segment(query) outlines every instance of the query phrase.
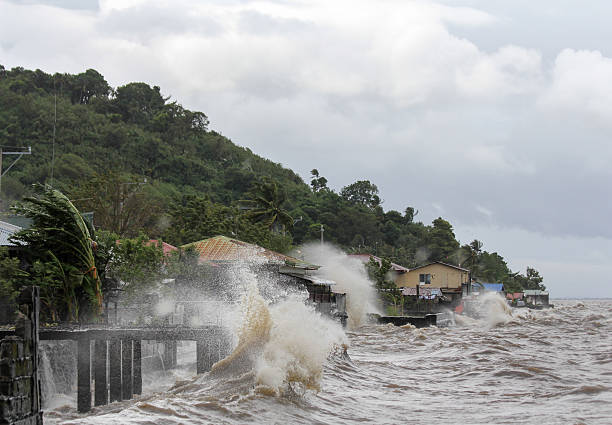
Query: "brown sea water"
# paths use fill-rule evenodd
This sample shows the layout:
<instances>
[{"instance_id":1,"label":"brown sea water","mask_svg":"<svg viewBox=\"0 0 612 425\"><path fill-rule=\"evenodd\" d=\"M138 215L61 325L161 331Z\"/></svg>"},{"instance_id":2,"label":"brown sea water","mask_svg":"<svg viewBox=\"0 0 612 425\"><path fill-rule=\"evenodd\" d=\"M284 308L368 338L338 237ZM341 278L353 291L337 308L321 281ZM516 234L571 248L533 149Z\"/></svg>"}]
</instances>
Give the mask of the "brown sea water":
<instances>
[{"instance_id":1,"label":"brown sea water","mask_svg":"<svg viewBox=\"0 0 612 425\"><path fill-rule=\"evenodd\" d=\"M612 424L612 300L556 301L554 309L537 311L526 309L507 310L501 303L490 303L481 320L459 319L456 327L418 329L388 325L365 325L343 333L335 324L329 323L298 303L270 307L259 301L256 292L249 301L238 347L232 358L207 374L191 378L192 364L183 369L186 379L170 389L159 390L149 381L149 394L137 399L94 409L89 415L78 415L71 406L60 403L45 413L46 423L133 424L272 423L335 424L341 423L420 424ZM349 344L346 355L343 344Z\"/></svg>"}]
</instances>

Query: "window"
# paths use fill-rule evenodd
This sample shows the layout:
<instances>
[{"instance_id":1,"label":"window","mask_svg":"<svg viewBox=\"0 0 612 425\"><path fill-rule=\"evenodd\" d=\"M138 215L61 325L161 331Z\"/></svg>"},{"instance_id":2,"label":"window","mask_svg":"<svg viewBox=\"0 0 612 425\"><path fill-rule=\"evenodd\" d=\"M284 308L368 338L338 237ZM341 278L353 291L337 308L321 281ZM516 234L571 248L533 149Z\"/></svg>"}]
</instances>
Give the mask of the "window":
<instances>
[{"instance_id":1,"label":"window","mask_svg":"<svg viewBox=\"0 0 612 425\"><path fill-rule=\"evenodd\" d=\"M431 274L420 274L419 277L419 283L422 284L431 284Z\"/></svg>"}]
</instances>

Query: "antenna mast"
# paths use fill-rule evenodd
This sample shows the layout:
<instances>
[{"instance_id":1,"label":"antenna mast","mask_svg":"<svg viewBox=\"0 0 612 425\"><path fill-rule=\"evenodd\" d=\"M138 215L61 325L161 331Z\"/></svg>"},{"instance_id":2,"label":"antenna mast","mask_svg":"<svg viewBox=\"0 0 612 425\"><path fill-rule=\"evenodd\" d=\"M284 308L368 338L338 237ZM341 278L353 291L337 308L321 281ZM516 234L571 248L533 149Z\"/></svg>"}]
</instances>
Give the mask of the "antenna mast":
<instances>
[{"instance_id":1,"label":"antenna mast","mask_svg":"<svg viewBox=\"0 0 612 425\"><path fill-rule=\"evenodd\" d=\"M2 146L0 146L0 198L1 196L1 188L2 178L13 166L23 155L30 155L32 151L31 152L31 147L6 147L9 151L4 151ZM10 164L6 170L2 171L3 163L2 159L4 155L18 155L18 157Z\"/></svg>"}]
</instances>

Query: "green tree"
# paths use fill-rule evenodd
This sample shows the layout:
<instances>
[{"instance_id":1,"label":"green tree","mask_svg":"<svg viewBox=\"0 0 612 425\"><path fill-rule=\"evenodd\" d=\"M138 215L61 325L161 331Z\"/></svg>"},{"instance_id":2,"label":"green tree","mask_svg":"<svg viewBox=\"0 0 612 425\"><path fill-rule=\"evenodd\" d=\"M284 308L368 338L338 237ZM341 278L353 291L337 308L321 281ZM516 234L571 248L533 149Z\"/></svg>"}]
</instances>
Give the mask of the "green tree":
<instances>
[{"instance_id":1,"label":"green tree","mask_svg":"<svg viewBox=\"0 0 612 425\"><path fill-rule=\"evenodd\" d=\"M342 188L340 193L341 197L352 204L361 205L371 209L378 207L381 203L377 186L366 180L361 180Z\"/></svg>"},{"instance_id":2,"label":"green tree","mask_svg":"<svg viewBox=\"0 0 612 425\"><path fill-rule=\"evenodd\" d=\"M78 211L65 195L49 186L38 185L36 189L39 197L28 197L13 207L13 212L32 219L32 226L13 235L12 240L26 251L32 260L42 263L53 264L54 276L46 287L51 293L59 281L65 291L60 297L57 304L62 304L60 320L78 321L81 312L97 318L102 309L102 290L93 254L94 244L91 230Z\"/></svg>"},{"instance_id":3,"label":"green tree","mask_svg":"<svg viewBox=\"0 0 612 425\"><path fill-rule=\"evenodd\" d=\"M429 259L432 261L449 261L451 255L459 248L459 244L455 238L452 226L449 222L440 217L432 221L433 226L428 233L428 243L427 247L430 253Z\"/></svg>"},{"instance_id":4,"label":"green tree","mask_svg":"<svg viewBox=\"0 0 612 425\"><path fill-rule=\"evenodd\" d=\"M269 179L262 179L255 184L251 194L251 199L241 201L248 211L244 214L253 221L263 223L271 230L276 233L285 233L285 229L293 227L293 218L282 208L286 200L286 193L279 187L277 183Z\"/></svg>"},{"instance_id":5,"label":"green tree","mask_svg":"<svg viewBox=\"0 0 612 425\"><path fill-rule=\"evenodd\" d=\"M311 180L310 184L312 188L313 192L318 192L322 190L327 190L327 179L324 177L319 175L319 173L317 169L313 169L312 171L311 169Z\"/></svg>"},{"instance_id":6,"label":"green tree","mask_svg":"<svg viewBox=\"0 0 612 425\"><path fill-rule=\"evenodd\" d=\"M25 278L29 275L20 268L20 263L19 259L10 257L6 247L0 247L0 299L3 303L5 308L13 303L19 293L19 289L25 284Z\"/></svg>"},{"instance_id":7,"label":"green tree","mask_svg":"<svg viewBox=\"0 0 612 425\"><path fill-rule=\"evenodd\" d=\"M164 108L165 100L160 93L160 87L156 86L152 88L146 83L139 82L137 83L130 83L117 88L113 104L117 111L123 118L126 122L144 125L154 118Z\"/></svg>"},{"instance_id":8,"label":"green tree","mask_svg":"<svg viewBox=\"0 0 612 425\"><path fill-rule=\"evenodd\" d=\"M146 187L146 181L123 175L115 171L109 171L105 173L95 175L72 192L72 197L83 211L90 211L94 213L94 222L96 226L115 233L121 237L135 237L139 232L152 230L161 211L161 206L159 202L150 191L150 185Z\"/></svg>"}]
</instances>

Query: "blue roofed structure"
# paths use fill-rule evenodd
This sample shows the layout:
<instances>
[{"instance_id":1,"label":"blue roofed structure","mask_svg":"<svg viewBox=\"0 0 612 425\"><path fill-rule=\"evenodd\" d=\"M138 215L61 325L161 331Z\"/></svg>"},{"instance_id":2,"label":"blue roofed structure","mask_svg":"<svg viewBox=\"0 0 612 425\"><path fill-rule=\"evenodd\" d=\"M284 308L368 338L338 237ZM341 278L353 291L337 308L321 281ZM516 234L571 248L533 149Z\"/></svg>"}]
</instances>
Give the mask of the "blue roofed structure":
<instances>
[{"instance_id":1,"label":"blue roofed structure","mask_svg":"<svg viewBox=\"0 0 612 425\"><path fill-rule=\"evenodd\" d=\"M499 283L479 282L472 282L472 288L473 292L504 292L505 290L503 283Z\"/></svg>"}]
</instances>

